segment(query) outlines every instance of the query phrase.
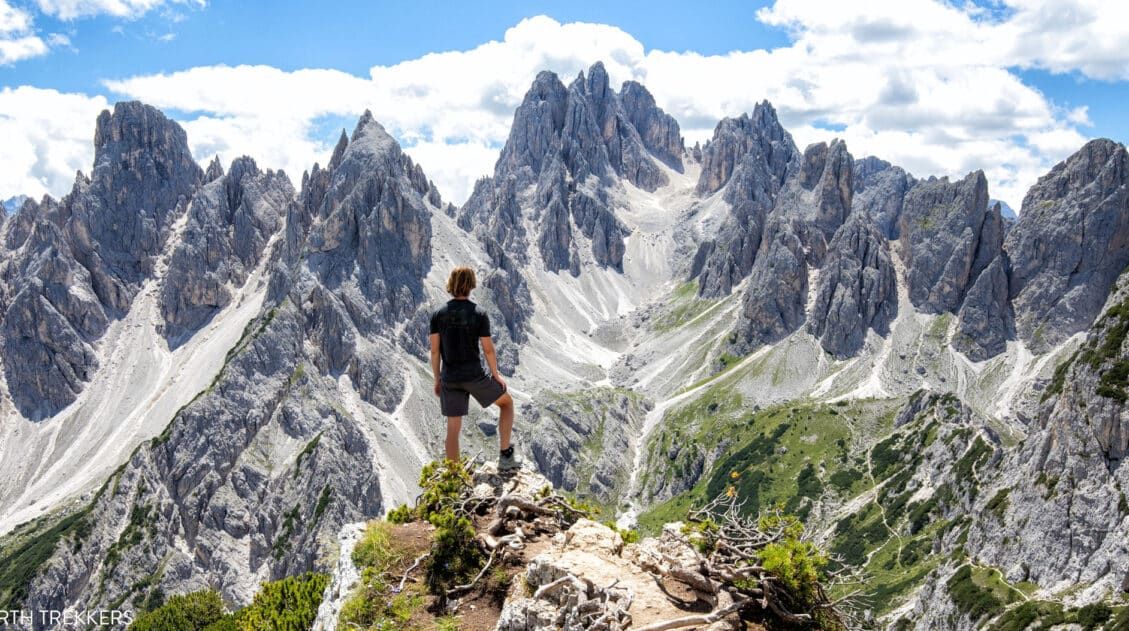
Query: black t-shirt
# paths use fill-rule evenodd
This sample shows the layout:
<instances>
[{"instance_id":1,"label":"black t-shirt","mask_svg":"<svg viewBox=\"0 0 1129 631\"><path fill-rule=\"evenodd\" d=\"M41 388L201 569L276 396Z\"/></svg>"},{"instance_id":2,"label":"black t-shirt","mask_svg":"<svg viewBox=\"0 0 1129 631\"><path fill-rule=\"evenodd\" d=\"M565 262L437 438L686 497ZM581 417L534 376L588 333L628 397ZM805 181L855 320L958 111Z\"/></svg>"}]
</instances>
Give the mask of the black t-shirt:
<instances>
[{"instance_id":1,"label":"black t-shirt","mask_svg":"<svg viewBox=\"0 0 1129 631\"><path fill-rule=\"evenodd\" d=\"M440 350L442 361L441 377L446 381L454 382L469 381L486 375L482 367L479 350L479 337L490 337L490 325L488 315L474 303L469 300L460 300L452 299L432 315L430 322L430 333L440 335Z\"/></svg>"}]
</instances>

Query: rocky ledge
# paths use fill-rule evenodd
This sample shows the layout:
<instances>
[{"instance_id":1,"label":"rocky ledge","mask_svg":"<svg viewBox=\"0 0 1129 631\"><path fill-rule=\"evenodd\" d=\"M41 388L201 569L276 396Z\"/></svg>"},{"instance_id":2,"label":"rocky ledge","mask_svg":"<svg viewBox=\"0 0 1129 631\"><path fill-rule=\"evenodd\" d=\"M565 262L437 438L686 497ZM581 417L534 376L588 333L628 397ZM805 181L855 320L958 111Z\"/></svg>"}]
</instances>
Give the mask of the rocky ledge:
<instances>
[{"instance_id":1,"label":"rocky ledge","mask_svg":"<svg viewBox=\"0 0 1129 631\"><path fill-rule=\"evenodd\" d=\"M658 536L642 538L634 531L596 521L597 510L556 492L546 478L528 469L502 474L492 462L470 467L433 462L421 474L422 493L414 505L395 508L385 518L342 528L340 557L333 569L313 628L319 631L359 628L427 628L495 631L708 629L712 631L775 628L782 624L827 629L844 629L849 613L829 599L822 583L825 555L806 539L798 523L776 514L745 519L733 499L725 495L689 515L687 521L666 524ZM811 562L820 578L805 582L777 560L787 557L787 563Z\"/></svg>"}]
</instances>

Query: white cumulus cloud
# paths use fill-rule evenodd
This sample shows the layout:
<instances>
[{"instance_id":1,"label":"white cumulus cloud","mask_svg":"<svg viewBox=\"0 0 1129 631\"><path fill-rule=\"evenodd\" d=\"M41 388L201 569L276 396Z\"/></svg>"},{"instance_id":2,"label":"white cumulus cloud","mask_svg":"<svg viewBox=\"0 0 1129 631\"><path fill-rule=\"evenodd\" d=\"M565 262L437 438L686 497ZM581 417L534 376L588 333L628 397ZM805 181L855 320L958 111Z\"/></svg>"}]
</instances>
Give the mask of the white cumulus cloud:
<instances>
[{"instance_id":1,"label":"white cumulus cloud","mask_svg":"<svg viewBox=\"0 0 1129 631\"><path fill-rule=\"evenodd\" d=\"M0 0L0 66L10 65L18 61L43 55L48 52L49 46L41 37L34 32L32 16L26 11L17 7L13 7L7 0Z\"/></svg>"},{"instance_id":2,"label":"white cumulus cloud","mask_svg":"<svg viewBox=\"0 0 1129 631\"><path fill-rule=\"evenodd\" d=\"M69 191L78 169L89 173L93 160L93 138L97 115L109 105L103 96L90 97L80 94L71 94L25 86L0 89L0 137L5 138L0 155L0 198L5 199L22 193L37 198L47 193L58 196Z\"/></svg>"},{"instance_id":3,"label":"white cumulus cloud","mask_svg":"<svg viewBox=\"0 0 1129 631\"><path fill-rule=\"evenodd\" d=\"M202 7L206 4L206 0L35 0L38 7L43 13L65 20L102 15L131 19L139 17L154 9L169 5L187 5Z\"/></svg>"},{"instance_id":4,"label":"white cumulus cloud","mask_svg":"<svg viewBox=\"0 0 1129 631\"><path fill-rule=\"evenodd\" d=\"M195 156L204 163L218 153L226 162L240 154L252 155L265 167L284 168L294 180L315 161L325 162L337 137L318 123L325 117L356 117L367 107L402 143L450 201L463 202L476 179L491 172L516 107L538 71L556 71L566 83L595 61L603 61L614 83L634 78L650 88L658 104L678 119L689 144L709 137L718 119L750 111L759 100L770 99L800 144L841 136L855 156L876 155L905 167L915 174L961 176L974 169L986 170L994 195L1016 207L1035 179L1086 141L1089 116L1085 106L1064 109L1011 70L1018 67L1077 73L1096 80L1124 80L1129 63L1127 20L1105 19L1121 7L1084 0L1053 1L1015 0L986 9L935 0L879 0L863 3L780 0L756 14L761 23L788 31L792 42L782 47L716 55L648 49L631 34L609 24L561 23L543 16L523 20L498 39L467 50L438 52L392 65L372 67L366 77L331 69L282 70L268 66L211 66L106 81L105 86L117 97L136 98L167 110L186 127ZM1069 22L1069 29L1051 27Z\"/></svg>"}]
</instances>

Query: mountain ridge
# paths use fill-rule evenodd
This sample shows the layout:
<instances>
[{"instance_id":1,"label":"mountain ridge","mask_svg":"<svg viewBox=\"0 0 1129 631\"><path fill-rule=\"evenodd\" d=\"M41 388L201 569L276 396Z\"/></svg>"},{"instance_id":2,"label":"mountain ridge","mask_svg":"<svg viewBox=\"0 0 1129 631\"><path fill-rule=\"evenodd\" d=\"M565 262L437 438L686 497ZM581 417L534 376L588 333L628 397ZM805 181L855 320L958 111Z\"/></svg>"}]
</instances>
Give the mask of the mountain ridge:
<instances>
[{"instance_id":1,"label":"mountain ridge","mask_svg":"<svg viewBox=\"0 0 1129 631\"><path fill-rule=\"evenodd\" d=\"M797 149L767 101L742 117L719 122L712 142L686 151L674 119L657 108L643 86L628 82L616 93L599 64L566 86L551 72L537 75L494 169L459 210L444 204L433 184L368 112L340 139L324 169L314 164L296 191L282 172L261 172L249 157L203 169L183 161L187 143L178 126L144 105L125 104L97 119L95 169L62 201L29 202L0 228L9 255L2 264L7 432L41 432L90 395L83 390L112 368L99 341L145 303L160 319L136 325L161 330L154 361L182 357L218 326L234 332L216 371L168 417L147 420L111 486L78 502L85 529L69 529L34 570L30 589L12 604L96 606L137 596L154 579L166 592L185 591L214 580L229 603L247 602L259 581L318 567L344 524L378 514L414 493L411 475L438 447L440 421L423 357L427 307L442 296L445 268L460 262L485 267L480 300L495 320L503 371L510 375L522 420L518 443L554 484L622 509L647 509L686 496L734 458L744 433L709 446L673 441L718 414L774 423L775 405L815 399L814 419L830 419L838 404L879 396L923 419L920 387L960 395L960 424L946 426L954 460L974 452L977 437L997 455L1051 414L1039 400L1058 362L1077 350L1107 307L1128 236L1124 146L1094 140L1039 181L1014 226L1007 227L979 171L959 180L919 179L875 158L854 159L840 140ZM1075 260L1047 262L1027 244L1040 235L1110 255L1085 260L1082 275L1063 272ZM36 352L58 354L72 373L25 371ZM814 520L828 520L837 494L798 499ZM915 464L898 484L925 503L924 469ZM1123 453L1113 415L1102 428L1107 453ZM476 411L467 426L485 428L467 442L489 446L489 421ZM880 428L898 437L929 423L908 420ZM148 172L156 189L107 196L104 191L138 186ZM870 455L878 445L851 427L848 438ZM952 612L917 600L920 621ZM822 463L808 472L829 489L833 466ZM1108 367L1078 379L1110 388ZM999 543L973 528L968 539L988 550ZM830 424L808 444L821 446L842 429ZM1079 217L1082 230L1053 222L1063 212ZM114 211L140 219L118 225L101 223ZM30 405L43 392L60 393L46 409ZM985 501L962 495L944 514ZM946 403L935 398L928 413L943 420ZM133 146L125 166L106 156ZM1094 594L1112 587L1108 577L1094 577ZM937 480L950 481L954 470L938 464ZM80 411L71 423L96 428ZM24 338L46 322L47 335ZM1123 349L1108 350L1111 367Z\"/></svg>"}]
</instances>

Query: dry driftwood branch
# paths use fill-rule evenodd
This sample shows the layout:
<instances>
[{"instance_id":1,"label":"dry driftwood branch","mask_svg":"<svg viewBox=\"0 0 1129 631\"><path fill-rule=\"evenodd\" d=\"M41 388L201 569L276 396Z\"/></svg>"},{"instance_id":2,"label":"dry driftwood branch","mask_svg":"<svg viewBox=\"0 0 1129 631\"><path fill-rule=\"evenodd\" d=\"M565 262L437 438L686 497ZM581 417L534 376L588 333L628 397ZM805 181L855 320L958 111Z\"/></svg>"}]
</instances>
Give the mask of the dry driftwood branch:
<instances>
[{"instance_id":1,"label":"dry driftwood branch","mask_svg":"<svg viewBox=\"0 0 1129 631\"><path fill-rule=\"evenodd\" d=\"M694 626L701 626L708 625L721 620L727 616L737 612L746 605L746 601L742 600L733 602L727 606L716 609L706 614L696 614L670 620L662 621L639 627L635 627L632 631L663 631Z\"/></svg>"},{"instance_id":2,"label":"dry driftwood branch","mask_svg":"<svg viewBox=\"0 0 1129 631\"><path fill-rule=\"evenodd\" d=\"M430 552L425 552L416 558L412 564L405 571L400 581L396 591L398 593L403 591L410 573L420 565L430 554Z\"/></svg>"},{"instance_id":3,"label":"dry driftwood branch","mask_svg":"<svg viewBox=\"0 0 1129 631\"><path fill-rule=\"evenodd\" d=\"M476 576L469 582L465 584L456 586L446 591L446 596L449 598L462 593L471 589L478 583L492 565L496 556L496 550L492 550L490 555L486 563Z\"/></svg>"},{"instance_id":4,"label":"dry driftwood branch","mask_svg":"<svg viewBox=\"0 0 1129 631\"><path fill-rule=\"evenodd\" d=\"M524 512L536 515L547 516L552 516L557 512L552 509L543 506L519 495L512 494L508 494L501 497L497 503L497 512L503 515L510 506L515 507Z\"/></svg>"},{"instance_id":5,"label":"dry driftwood branch","mask_svg":"<svg viewBox=\"0 0 1129 631\"><path fill-rule=\"evenodd\" d=\"M567 585L573 587L578 593L586 593L586 588L583 582L573 574L567 574L547 584L540 586L534 594L533 599L540 599L557 591Z\"/></svg>"}]
</instances>

